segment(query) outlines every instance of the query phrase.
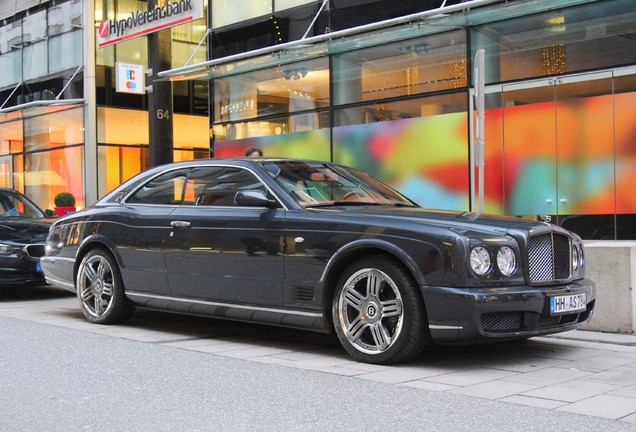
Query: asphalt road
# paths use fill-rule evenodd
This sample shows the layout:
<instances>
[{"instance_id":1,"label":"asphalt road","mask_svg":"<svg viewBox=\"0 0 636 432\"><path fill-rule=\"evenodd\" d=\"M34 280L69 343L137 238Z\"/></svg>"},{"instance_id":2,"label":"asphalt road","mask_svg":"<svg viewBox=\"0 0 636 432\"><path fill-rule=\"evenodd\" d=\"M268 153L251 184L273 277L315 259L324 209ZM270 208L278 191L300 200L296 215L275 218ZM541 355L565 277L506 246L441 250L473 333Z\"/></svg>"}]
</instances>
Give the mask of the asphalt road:
<instances>
[{"instance_id":1,"label":"asphalt road","mask_svg":"<svg viewBox=\"0 0 636 432\"><path fill-rule=\"evenodd\" d=\"M314 371L286 367L221 356L154 343L142 342L19 319L0 316L0 431L104 431L321 431L342 430L365 431L597 431L635 431L636 425L601 418L482 399L449 393L423 390ZM315 342L332 349L329 338Z\"/></svg>"}]
</instances>

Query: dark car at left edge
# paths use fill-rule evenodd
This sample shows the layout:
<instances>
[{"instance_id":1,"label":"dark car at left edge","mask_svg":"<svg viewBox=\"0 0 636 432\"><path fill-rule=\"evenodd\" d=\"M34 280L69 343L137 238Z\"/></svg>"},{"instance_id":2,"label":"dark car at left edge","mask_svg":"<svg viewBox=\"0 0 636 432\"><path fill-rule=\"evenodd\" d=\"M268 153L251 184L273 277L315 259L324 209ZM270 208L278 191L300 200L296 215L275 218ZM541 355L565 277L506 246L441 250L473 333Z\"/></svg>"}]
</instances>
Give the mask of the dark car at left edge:
<instances>
[{"instance_id":1,"label":"dark car at left edge","mask_svg":"<svg viewBox=\"0 0 636 432\"><path fill-rule=\"evenodd\" d=\"M42 285L46 284L41 268L40 258L45 254L45 242L53 217L51 212L42 210L34 203L22 194L12 189L0 188L0 287L35 285Z\"/></svg>"}]
</instances>

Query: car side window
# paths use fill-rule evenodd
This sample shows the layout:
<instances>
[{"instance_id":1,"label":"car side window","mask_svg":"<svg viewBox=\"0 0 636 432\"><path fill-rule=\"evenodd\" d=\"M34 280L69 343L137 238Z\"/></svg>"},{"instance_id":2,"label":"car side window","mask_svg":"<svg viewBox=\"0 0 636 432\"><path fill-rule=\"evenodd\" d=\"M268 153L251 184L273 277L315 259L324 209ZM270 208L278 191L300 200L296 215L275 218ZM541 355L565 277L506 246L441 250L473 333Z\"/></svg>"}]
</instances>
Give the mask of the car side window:
<instances>
[{"instance_id":1,"label":"car side window","mask_svg":"<svg viewBox=\"0 0 636 432\"><path fill-rule=\"evenodd\" d=\"M183 198L184 188L187 177L187 170L181 169L164 173L154 178L145 184L134 193L131 197L127 199L127 203L151 204L170 205L180 205Z\"/></svg>"},{"instance_id":2,"label":"car side window","mask_svg":"<svg viewBox=\"0 0 636 432\"><path fill-rule=\"evenodd\" d=\"M235 206L234 199L237 192L243 190L266 190L265 187L257 177L251 172L245 169L236 167L199 167L192 170L188 176L184 200L184 204L200 206Z\"/></svg>"}]
</instances>

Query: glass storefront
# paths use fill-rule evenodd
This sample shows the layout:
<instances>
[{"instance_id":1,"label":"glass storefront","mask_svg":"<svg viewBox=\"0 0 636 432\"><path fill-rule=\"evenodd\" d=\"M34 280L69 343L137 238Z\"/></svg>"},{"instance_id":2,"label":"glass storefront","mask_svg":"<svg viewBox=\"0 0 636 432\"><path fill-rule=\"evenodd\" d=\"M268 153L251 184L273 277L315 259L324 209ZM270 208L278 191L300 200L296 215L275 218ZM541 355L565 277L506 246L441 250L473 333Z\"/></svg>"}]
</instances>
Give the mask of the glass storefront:
<instances>
[{"instance_id":1,"label":"glass storefront","mask_svg":"<svg viewBox=\"0 0 636 432\"><path fill-rule=\"evenodd\" d=\"M102 196L127 179L149 167L149 124L147 111L104 107L98 107L97 112L98 136L98 158L100 162L98 176L98 183L99 195ZM177 114L174 118L174 161L185 160L209 157L208 122L207 117L199 116L192 116Z\"/></svg>"},{"instance_id":2,"label":"glass storefront","mask_svg":"<svg viewBox=\"0 0 636 432\"><path fill-rule=\"evenodd\" d=\"M44 209L53 209L54 205L53 199L58 192L71 192L76 198L77 208L84 208L83 173L83 131L84 127L83 106L36 106L0 115L0 157L3 167L2 186L11 187L24 193ZM12 176L7 175L7 169L11 169Z\"/></svg>"},{"instance_id":3,"label":"glass storefront","mask_svg":"<svg viewBox=\"0 0 636 432\"><path fill-rule=\"evenodd\" d=\"M488 212L531 218L549 214L553 221L579 233L585 238L636 239L632 218L636 205L629 186L633 184L636 113L634 93L636 73L624 66L636 64L636 43L629 36L635 31L636 13L628 0L611 0L546 11L416 38L382 43L368 48L340 50L316 60L295 62L245 73L214 78L215 98L211 103L211 127L215 137L214 156L239 156L249 146L262 146L266 155L287 156L304 147L303 157L316 156L362 169L385 181L425 207L468 210L471 183L469 143L471 132L470 98L471 62L477 49L485 48L487 86L485 207ZM311 71L324 70L325 79L317 86L306 85L312 103L301 106L303 116L314 121L305 121L303 130L289 128L295 112L285 81L278 78L283 70L302 72L294 82L302 83L304 69ZM275 95L279 105L266 103ZM330 92L316 91L322 86Z\"/></svg>"},{"instance_id":4,"label":"glass storefront","mask_svg":"<svg viewBox=\"0 0 636 432\"><path fill-rule=\"evenodd\" d=\"M557 0L549 3L520 0L444 14L320 41L200 69L196 78L173 82L173 160L243 155L248 146L261 146L266 155L331 160L365 170L427 207L462 210L470 209L470 142L473 130L471 91L473 60L477 49L485 49L486 100L485 205L486 212L532 218L542 214L588 238L636 239L636 200L632 192L636 160L636 15L632 0ZM140 37L95 50L95 107L36 105L13 111L0 108L0 182L27 193L42 206L50 209L55 192L69 189L84 206L83 157L95 154L97 196L104 194L134 174L148 168L149 145L148 96L115 92L115 65L120 61L148 68L148 38ZM425 7L415 0L396 3L385 0L340 1L337 8L320 8L323 2L304 0L260 0L241 10L226 0L203 1L207 18L171 28L171 66L175 69L257 49L338 30L420 11ZM82 76L64 87L84 60L82 1L52 1L0 22L0 99L10 106L52 99L63 89L74 98L84 98ZM110 0L94 4L95 23L148 7L145 0ZM85 143L84 118L87 109L96 111L96 143Z\"/></svg>"}]
</instances>

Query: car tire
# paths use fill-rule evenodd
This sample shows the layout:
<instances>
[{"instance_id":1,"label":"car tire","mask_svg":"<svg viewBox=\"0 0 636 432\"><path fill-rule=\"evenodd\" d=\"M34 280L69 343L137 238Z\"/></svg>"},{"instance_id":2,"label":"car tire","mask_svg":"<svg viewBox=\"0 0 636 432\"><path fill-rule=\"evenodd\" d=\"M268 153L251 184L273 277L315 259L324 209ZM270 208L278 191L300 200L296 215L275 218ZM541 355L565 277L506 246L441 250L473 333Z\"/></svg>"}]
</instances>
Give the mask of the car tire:
<instances>
[{"instance_id":1,"label":"car tire","mask_svg":"<svg viewBox=\"0 0 636 432\"><path fill-rule=\"evenodd\" d=\"M389 364L408 361L420 353L431 341L425 308L417 286L411 276L403 266L393 260L378 256L373 256L356 261L346 268L338 282L332 305L332 315L335 331L342 345L352 357L358 361L376 364Z\"/></svg>"},{"instance_id":2,"label":"car tire","mask_svg":"<svg viewBox=\"0 0 636 432\"><path fill-rule=\"evenodd\" d=\"M76 280L76 290L82 311L89 322L99 324L115 324L124 322L132 316L134 309L132 305L125 295L121 273L115 260L109 252L102 248L96 248L89 251L83 258L78 269Z\"/></svg>"}]
</instances>

